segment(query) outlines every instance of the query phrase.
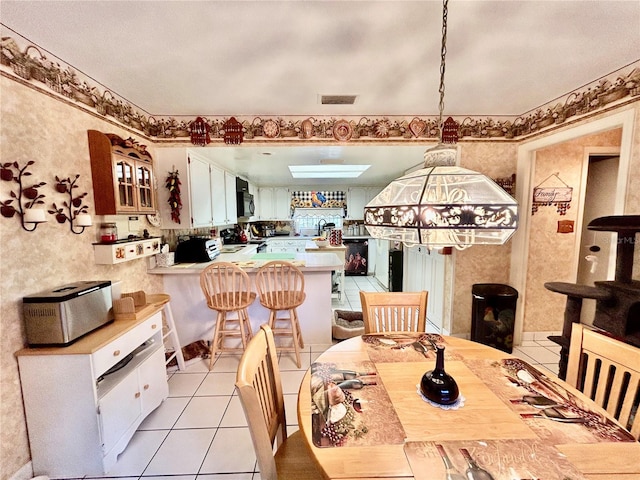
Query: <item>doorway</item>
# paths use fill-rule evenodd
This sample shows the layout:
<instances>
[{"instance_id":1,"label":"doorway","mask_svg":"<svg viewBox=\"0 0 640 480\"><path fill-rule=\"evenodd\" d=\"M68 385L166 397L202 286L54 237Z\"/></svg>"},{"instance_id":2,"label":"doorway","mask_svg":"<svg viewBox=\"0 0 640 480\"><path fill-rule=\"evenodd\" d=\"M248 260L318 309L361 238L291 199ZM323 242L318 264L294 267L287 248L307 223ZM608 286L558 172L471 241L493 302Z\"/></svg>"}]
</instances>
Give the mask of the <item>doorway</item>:
<instances>
[{"instance_id":1,"label":"doorway","mask_svg":"<svg viewBox=\"0 0 640 480\"><path fill-rule=\"evenodd\" d=\"M537 315L533 312L529 312L529 302L539 302L546 298L546 289L529 297L528 289L542 283L540 278L529 279L529 253L537 238L531 238L532 215L525 212L532 212L532 191L536 185L534 179L537 151L553 145L557 145L586 136L619 128L621 129L619 158L615 188L609 193L613 200L613 215L620 215L624 213L627 194L629 170L633 141L635 111L631 108L625 108L616 113L586 122L571 128L564 129L519 145L518 154L516 195L519 205L519 212L523 212L519 219L520 225L512 240L510 276L510 284L520 292L516 314L514 337L514 345L521 345L524 333L530 332L534 334L548 330L558 331L562 325L562 307L553 308L549 315ZM577 276L577 263L578 239L575 239L576 260L573 271L568 273L568 280ZM540 321L545 321L554 328L539 328ZM534 275L544 269L536 264ZM576 232L581 232L582 222L577 227ZM556 277L548 280L555 281L562 277Z\"/></svg>"},{"instance_id":2,"label":"doorway","mask_svg":"<svg viewBox=\"0 0 640 480\"><path fill-rule=\"evenodd\" d=\"M584 201L582 215L582 226L578 251L576 283L593 286L595 281L602 281L610 279L611 266L615 264L615 249L611 249L616 233L608 232L600 232L589 230L588 225L593 219L606 216L614 215L615 209L615 192L619 166L619 148L614 151L609 153L596 153L586 152L584 166ZM594 319L596 303L593 299L584 299L581 314L581 323L591 325Z\"/></svg>"}]
</instances>

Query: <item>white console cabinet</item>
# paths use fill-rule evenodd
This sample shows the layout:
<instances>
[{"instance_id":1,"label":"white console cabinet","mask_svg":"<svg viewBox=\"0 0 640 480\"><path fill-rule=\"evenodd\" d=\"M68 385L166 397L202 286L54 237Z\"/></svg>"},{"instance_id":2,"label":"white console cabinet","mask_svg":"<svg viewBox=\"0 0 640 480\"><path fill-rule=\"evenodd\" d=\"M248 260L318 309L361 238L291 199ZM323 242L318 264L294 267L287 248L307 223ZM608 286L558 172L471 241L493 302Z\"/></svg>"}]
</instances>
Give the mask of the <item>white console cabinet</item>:
<instances>
[{"instance_id":1,"label":"white console cabinet","mask_svg":"<svg viewBox=\"0 0 640 480\"><path fill-rule=\"evenodd\" d=\"M168 391L162 334L162 314L160 308L142 319L116 321L93 332L67 347L27 348L17 352L27 423L34 475L46 475L52 478L81 478L85 476L105 476L116 463L118 455L124 450L137 428L146 416L159 406L168 395Z\"/></svg>"}]
</instances>

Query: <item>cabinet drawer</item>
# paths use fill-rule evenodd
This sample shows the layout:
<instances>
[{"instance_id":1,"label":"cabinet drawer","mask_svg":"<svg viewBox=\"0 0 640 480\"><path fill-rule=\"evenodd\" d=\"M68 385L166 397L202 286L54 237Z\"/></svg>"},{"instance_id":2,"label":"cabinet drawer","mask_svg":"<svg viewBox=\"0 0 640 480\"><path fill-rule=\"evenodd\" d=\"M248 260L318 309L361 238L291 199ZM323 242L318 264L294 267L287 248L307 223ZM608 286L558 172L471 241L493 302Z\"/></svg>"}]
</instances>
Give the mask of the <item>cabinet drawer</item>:
<instances>
[{"instance_id":1,"label":"cabinet drawer","mask_svg":"<svg viewBox=\"0 0 640 480\"><path fill-rule=\"evenodd\" d=\"M92 361L94 374L98 377L111 367L124 358L142 343L161 330L162 326L162 312L157 312L142 323L104 347L92 354Z\"/></svg>"}]
</instances>

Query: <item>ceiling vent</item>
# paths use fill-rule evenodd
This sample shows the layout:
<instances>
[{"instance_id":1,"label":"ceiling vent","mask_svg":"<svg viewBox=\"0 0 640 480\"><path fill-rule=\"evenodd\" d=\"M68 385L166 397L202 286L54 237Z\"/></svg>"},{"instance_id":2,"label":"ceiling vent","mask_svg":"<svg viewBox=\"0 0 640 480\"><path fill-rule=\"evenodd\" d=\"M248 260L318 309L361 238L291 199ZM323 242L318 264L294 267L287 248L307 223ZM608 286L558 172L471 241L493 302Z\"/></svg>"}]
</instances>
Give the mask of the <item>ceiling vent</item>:
<instances>
[{"instance_id":1,"label":"ceiling vent","mask_svg":"<svg viewBox=\"0 0 640 480\"><path fill-rule=\"evenodd\" d=\"M321 104L326 105L352 105L356 102L357 95L320 95Z\"/></svg>"}]
</instances>

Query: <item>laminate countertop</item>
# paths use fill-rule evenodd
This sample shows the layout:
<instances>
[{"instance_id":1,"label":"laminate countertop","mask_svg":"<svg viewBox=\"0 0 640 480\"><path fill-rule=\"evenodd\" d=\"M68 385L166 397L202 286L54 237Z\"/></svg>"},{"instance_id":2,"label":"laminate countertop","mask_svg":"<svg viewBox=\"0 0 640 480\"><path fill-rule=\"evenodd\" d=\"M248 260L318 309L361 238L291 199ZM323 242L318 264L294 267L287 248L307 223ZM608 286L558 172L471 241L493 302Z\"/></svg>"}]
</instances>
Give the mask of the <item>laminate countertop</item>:
<instances>
[{"instance_id":1,"label":"laminate countertop","mask_svg":"<svg viewBox=\"0 0 640 480\"><path fill-rule=\"evenodd\" d=\"M249 273L255 272L258 268L271 259L277 259L278 254L271 254L274 258L255 258L255 246L249 246L237 252L233 253L222 253L216 257L213 261L200 263L179 263L169 267L155 267L148 270L147 273L161 275L191 275L195 274L199 275L203 269L212 264L218 262L227 262L234 263ZM299 267L302 272L327 271L340 271L344 269L344 261L337 255L328 255L325 253L299 252L301 253L284 254L280 254L283 260L291 261ZM292 256L294 258L283 258Z\"/></svg>"}]
</instances>

